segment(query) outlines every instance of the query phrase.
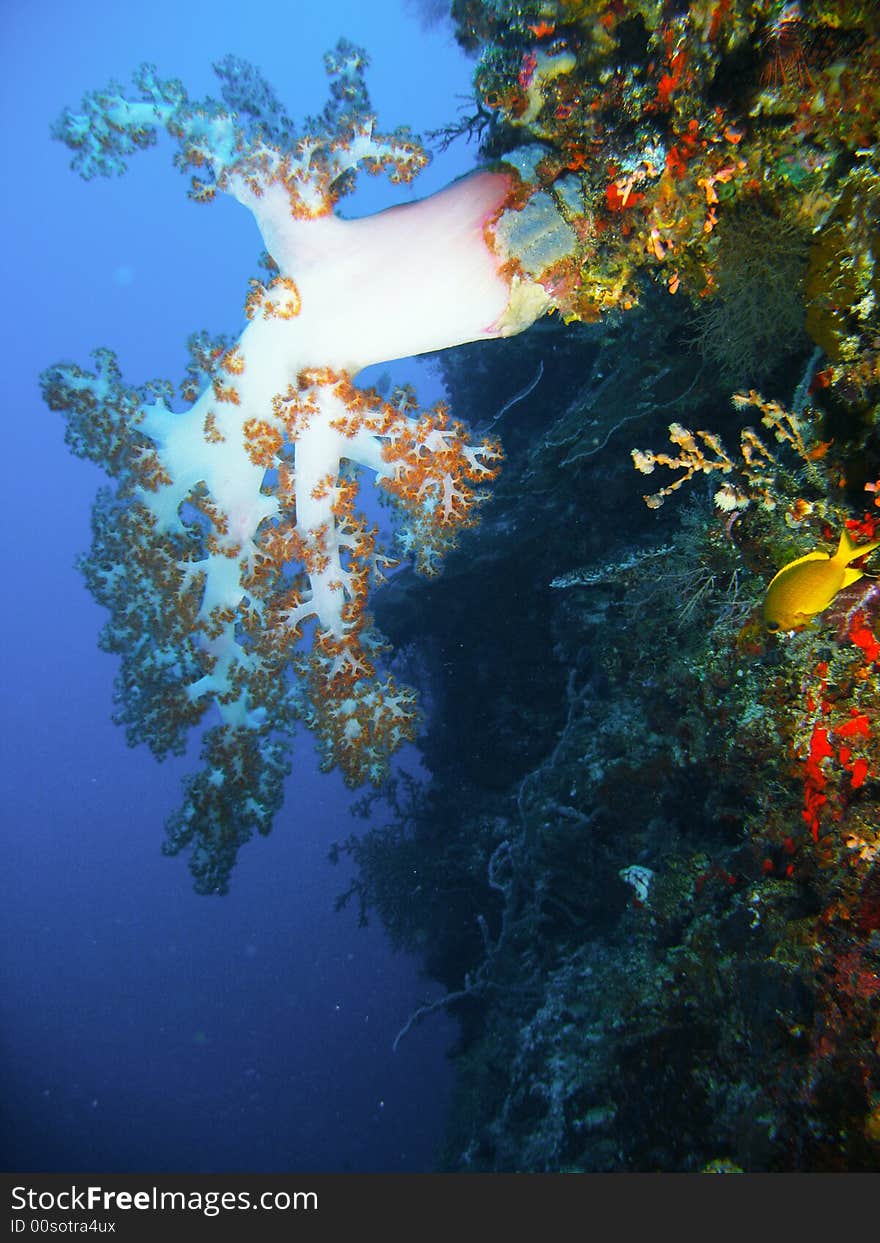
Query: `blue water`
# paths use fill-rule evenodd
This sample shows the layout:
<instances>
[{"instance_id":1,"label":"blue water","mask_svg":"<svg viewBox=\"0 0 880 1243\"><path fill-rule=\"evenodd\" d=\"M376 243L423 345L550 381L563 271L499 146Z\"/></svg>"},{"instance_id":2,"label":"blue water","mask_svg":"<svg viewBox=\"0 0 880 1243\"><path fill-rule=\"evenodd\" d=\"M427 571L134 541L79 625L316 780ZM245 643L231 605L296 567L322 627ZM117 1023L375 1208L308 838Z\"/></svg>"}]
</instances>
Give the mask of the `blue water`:
<instances>
[{"instance_id":1,"label":"blue water","mask_svg":"<svg viewBox=\"0 0 880 1243\"><path fill-rule=\"evenodd\" d=\"M328 847L358 826L349 816L351 797L337 777L318 774L311 738L301 737L274 833L244 848L227 898L196 897L184 860L161 857L162 828L196 755L158 765L109 722L116 660L96 648L102 617L72 565L89 543L89 508L102 474L66 452L60 418L41 405L36 376L61 359L87 364L88 352L101 344L116 350L127 382L182 375L190 331L239 332L244 293L262 247L251 217L230 200L200 207L188 201L167 144L137 156L124 179L84 183L68 170L68 151L49 139L49 126L66 104L151 60L163 75L180 77L194 98L215 91L210 62L231 51L258 64L295 117L321 109L326 94L321 55L342 35L369 48L372 102L386 128L409 123L417 133L450 122L472 71L443 28L424 29L412 8L387 0L320 5L278 0L249 3L154 0L147 8L100 0L3 3L0 87L2 108L3 366L2 540L4 565L2 747L2 1165L5 1169L138 1171L418 1170L431 1168L451 1085L444 1052L455 1031L442 1014L412 1032L393 1055L392 1039L412 1009L439 987L419 976L417 963L392 954L379 927L359 929L354 911L332 911L347 874L327 862ZM397 191L377 181L343 206L354 215L434 190L470 165L473 154L462 148L436 160L414 186ZM420 397L438 396L420 374Z\"/></svg>"}]
</instances>

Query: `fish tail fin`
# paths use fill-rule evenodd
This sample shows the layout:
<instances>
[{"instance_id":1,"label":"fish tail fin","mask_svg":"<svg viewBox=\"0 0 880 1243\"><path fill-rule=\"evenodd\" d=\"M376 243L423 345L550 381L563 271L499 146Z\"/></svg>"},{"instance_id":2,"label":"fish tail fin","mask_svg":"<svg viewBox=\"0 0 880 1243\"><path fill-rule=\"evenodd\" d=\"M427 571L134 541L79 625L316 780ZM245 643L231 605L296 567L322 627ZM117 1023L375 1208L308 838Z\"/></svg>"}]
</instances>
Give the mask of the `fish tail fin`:
<instances>
[{"instance_id":1,"label":"fish tail fin","mask_svg":"<svg viewBox=\"0 0 880 1243\"><path fill-rule=\"evenodd\" d=\"M852 538L848 529L844 526L841 532L839 544L834 558L845 565L856 559L864 556L880 547L880 539L863 545L856 545Z\"/></svg>"}]
</instances>

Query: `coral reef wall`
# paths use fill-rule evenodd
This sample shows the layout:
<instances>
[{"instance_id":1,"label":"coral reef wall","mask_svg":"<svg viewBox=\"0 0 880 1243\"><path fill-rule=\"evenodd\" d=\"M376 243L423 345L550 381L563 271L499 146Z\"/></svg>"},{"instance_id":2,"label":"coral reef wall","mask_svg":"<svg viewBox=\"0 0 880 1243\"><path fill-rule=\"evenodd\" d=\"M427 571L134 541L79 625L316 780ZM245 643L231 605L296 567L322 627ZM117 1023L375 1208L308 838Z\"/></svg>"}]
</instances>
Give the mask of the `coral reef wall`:
<instances>
[{"instance_id":1,"label":"coral reef wall","mask_svg":"<svg viewBox=\"0 0 880 1243\"><path fill-rule=\"evenodd\" d=\"M579 180L582 253L558 273L564 313L514 340L466 345L437 357L455 409L504 444L507 461L481 525L418 596L403 573L377 599L377 619L430 708L421 740L428 781L400 777L387 791L384 824L341 845L359 864L350 897L380 916L399 945L421 952L437 987L400 1033L408 1041L441 1005L459 1020L458 1089L442 1165L449 1170L875 1170L880 1162L880 720L878 601L870 553L880 538L880 320L876 309L880 68L876 9L860 4L457 2L458 36L478 53L475 112L457 128L480 133L487 156L509 158L526 143L536 178Z\"/></svg>"}]
</instances>

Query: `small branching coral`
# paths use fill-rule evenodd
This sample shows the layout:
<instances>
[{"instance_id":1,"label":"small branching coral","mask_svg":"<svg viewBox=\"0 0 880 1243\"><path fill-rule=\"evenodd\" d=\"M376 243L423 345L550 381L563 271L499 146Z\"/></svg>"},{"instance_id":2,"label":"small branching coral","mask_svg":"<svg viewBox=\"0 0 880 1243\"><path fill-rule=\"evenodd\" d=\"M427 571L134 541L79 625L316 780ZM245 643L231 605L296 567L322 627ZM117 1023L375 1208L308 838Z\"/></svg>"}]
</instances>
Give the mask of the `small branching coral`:
<instances>
[{"instance_id":1,"label":"small branching coral","mask_svg":"<svg viewBox=\"0 0 880 1243\"><path fill-rule=\"evenodd\" d=\"M704 430L691 431L676 421L669 426L670 441L678 451L676 455L635 449L631 453L635 468L644 474L652 474L657 465L681 472L671 483L644 497L647 507L658 509L667 497L699 474L733 476L733 480L723 482L714 495L715 505L724 511L742 510L754 502L766 510L775 510L777 503L776 479L786 469L758 433L750 427L741 429L739 459L735 459L726 451L719 436ZM815 464L825 452L827 445L813 441L806 420L775 401L769 401L752 389L748 394L735 394L731 400L738 411L753 408L760 412L762 426L771 431L777 444L789 446L810 472L815 473Z\"/></svg>"}]
</instances>

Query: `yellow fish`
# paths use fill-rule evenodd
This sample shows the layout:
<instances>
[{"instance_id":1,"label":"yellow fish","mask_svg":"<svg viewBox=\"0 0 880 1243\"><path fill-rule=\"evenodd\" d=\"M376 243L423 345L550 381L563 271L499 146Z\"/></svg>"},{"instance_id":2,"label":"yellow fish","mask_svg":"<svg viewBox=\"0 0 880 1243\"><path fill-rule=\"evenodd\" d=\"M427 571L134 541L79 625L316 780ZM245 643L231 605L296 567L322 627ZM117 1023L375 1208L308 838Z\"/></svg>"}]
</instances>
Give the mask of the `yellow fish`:
<instances>
[{"instance_id":1,"label":"yellow fish","mask_svg":"<svg viewBox=\"0 0 880 1243\"><path fill-rule=\"evenodd\" d=\"M851 562L880 547L880 540L860 546L854 544L848 532L844 527L835 555L813 551L788 563L775 576L768 585L763 606L764 623L769 632L800 630L830 605L839 591L861 579L865 570L849 566Z\"/></svg>"}]
</instances>

